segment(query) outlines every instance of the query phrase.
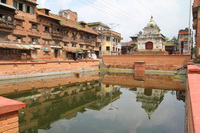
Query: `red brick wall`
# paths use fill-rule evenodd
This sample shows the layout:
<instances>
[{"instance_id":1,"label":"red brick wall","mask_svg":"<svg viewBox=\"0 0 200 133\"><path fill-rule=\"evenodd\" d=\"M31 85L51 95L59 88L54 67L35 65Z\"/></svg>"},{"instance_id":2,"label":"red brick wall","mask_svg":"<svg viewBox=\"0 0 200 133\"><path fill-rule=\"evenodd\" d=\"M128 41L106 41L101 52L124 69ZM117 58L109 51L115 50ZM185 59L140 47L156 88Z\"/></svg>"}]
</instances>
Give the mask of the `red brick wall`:
<instances>
[{"instance_id":1,"label":"red brick wall","mask_svg":"<svg viewBox=\"0 0 200 133\"><path fill-rule=\"evenodd\" d=\"M134 62L139 61L144 61L146 70L176 70L184 66L185 65L187 65L187 61L191 60L189 55L115 55L107 55L103 57L104 64L109 67L112 68L129 69L133 69L134 67Z\"/></svg>"},{"instance_id":2,"label":"red brick wall","mask_svg":"<svg viewBox=\"0 0 200 133\"><path fill-rule=\"evenodd\" d=\"M16 75L31 74L46 73L57 72L68 71L81 70L85 70L98 69L99 65L99 61L97 60L86 60L84 61L60 61L35 63L34 62L28 63L0 63L0 76L9 76Z\"/></svg>"},{"instance_id":3,"label":"red brick wall","mask_svg":"<svg viewBox=\"0 0 200 133\"><path fill-rule=\"evenodd\" d=\"M13 112L5 114L1 114L0 117L0 131L1 133L5 132L12 133L17 133L19 129L18 116L18 111L14 111L16 112Z\"/></svg>"},{"instance_id":4,"label":"red brick wall","mask_svg":"<svg viewBox=\"0 0 200 133\"><path fill-rule=\"evenodd\" d=\"M145 75L144 74L143 81L133 78L134 75L129 73L110 73L109 75L105 75L103 78L103 84L108 84L124 86L134 88L138 87L143 88L150 89L154 88L155 89L172 90L184 90L185 88L183 83L182 82L182 81L175 79L177 78L169 75L153 75L149 74ZM171 82L172 81L174 82Z\"/></svg>"}]
</instances>

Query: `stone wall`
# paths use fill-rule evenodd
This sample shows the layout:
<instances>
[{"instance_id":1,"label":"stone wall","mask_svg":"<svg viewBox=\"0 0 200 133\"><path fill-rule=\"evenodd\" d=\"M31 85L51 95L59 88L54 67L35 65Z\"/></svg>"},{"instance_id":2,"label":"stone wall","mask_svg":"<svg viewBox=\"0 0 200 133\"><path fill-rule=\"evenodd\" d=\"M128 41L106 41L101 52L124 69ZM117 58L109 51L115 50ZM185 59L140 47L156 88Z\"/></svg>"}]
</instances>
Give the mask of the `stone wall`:
<instances>
[{"instance_id":1,"label":"stone wall","mask_svg":"<svg viewBox=\"0 0 200 133\"><path fill-rule=\"evenodd\" d=\"M187 65L187 61L191 60L189 55L115 55L106 55L108 56L104 56L103 59L105 65L110 68L128 69L133 69L134 67L134 62L140 61L144 61L145 63L145 69L148 70L176 70L183 67L185 65Z\"/></svg>"},{"instance_id":2,"label":"stone wall","mask_svg":"<svg viewBox=\"0 0 200 133\"><path fill-rule=\"evenodd\" d=\"M95 70L99 68L99 60L84 60L80 61L62 61L36 62L26 62L24 63L20 62L4 63L0 63L0 76L7 76L24 75L31 75L38 74L53 73L57 73L76 71L80 71Z\"/></svg>"}]
</instances>

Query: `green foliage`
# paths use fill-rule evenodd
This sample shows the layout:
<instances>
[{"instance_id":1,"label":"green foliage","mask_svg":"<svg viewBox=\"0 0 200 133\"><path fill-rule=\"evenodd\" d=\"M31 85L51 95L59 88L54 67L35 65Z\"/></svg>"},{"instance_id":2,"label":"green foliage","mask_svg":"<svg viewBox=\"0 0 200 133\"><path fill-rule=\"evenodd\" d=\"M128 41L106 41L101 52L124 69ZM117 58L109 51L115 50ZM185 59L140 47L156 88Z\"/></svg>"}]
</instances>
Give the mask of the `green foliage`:
<instances>
[{"instance_id":1,"label":"green foliage","mask_svg":"<svg viewBox=\"0 0 200 133\"><path fill-rule=\"evenodd\" d=\"M83 28L83 27L79 22L75 21L74 20L74 24L81 28Z\"/></svg>"}]
</instances>

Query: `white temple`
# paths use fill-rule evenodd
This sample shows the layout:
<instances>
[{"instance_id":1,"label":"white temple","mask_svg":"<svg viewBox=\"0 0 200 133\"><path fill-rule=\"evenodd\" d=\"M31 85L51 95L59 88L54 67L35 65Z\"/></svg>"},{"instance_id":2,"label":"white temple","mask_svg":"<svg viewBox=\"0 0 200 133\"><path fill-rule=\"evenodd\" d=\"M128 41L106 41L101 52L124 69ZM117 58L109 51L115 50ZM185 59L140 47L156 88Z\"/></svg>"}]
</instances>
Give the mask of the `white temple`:
<instances>
[{"instance_id":1,"label":"white temple","mask_svg":"<svg viewBox=\"0 0 200 133\"><path fill-rule=\"evenodd\" d=\"M144 27L143 32L138 34L138 51L165 51L164 40L165 37L160 33L160 29L156 23L155 22L152 16L151 17L151 18L149 22L145 28Z\"/></svg>"}]
</instances>

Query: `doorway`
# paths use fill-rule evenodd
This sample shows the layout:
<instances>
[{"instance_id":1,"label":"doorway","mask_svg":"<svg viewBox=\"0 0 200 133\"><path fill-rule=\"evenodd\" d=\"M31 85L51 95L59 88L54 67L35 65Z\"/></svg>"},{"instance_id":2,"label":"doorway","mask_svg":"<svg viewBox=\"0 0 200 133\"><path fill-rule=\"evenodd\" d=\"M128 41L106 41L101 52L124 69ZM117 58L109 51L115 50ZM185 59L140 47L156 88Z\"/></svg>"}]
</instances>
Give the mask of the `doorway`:
<instances>
[{"instance_id":1,"label":"doorway","mask_svg":"<svg viewBox=\"0 0 200 133\"><path fill-rule=\"evenodd\" d=\"M153 43L151 42L147 42L145 45L146 50L152 50L153 48Z\"/></svg>"},{"instance_id":2,"label":"doorway","mask_svg":"<svg viewBox=\"0 0 200 133\"><path fill-rule=\"evenodd\" d=\"M59 51L60 50L56 49L54 51L54 57L57 58L59 57Z\"/></svg>"}]
</instances>

